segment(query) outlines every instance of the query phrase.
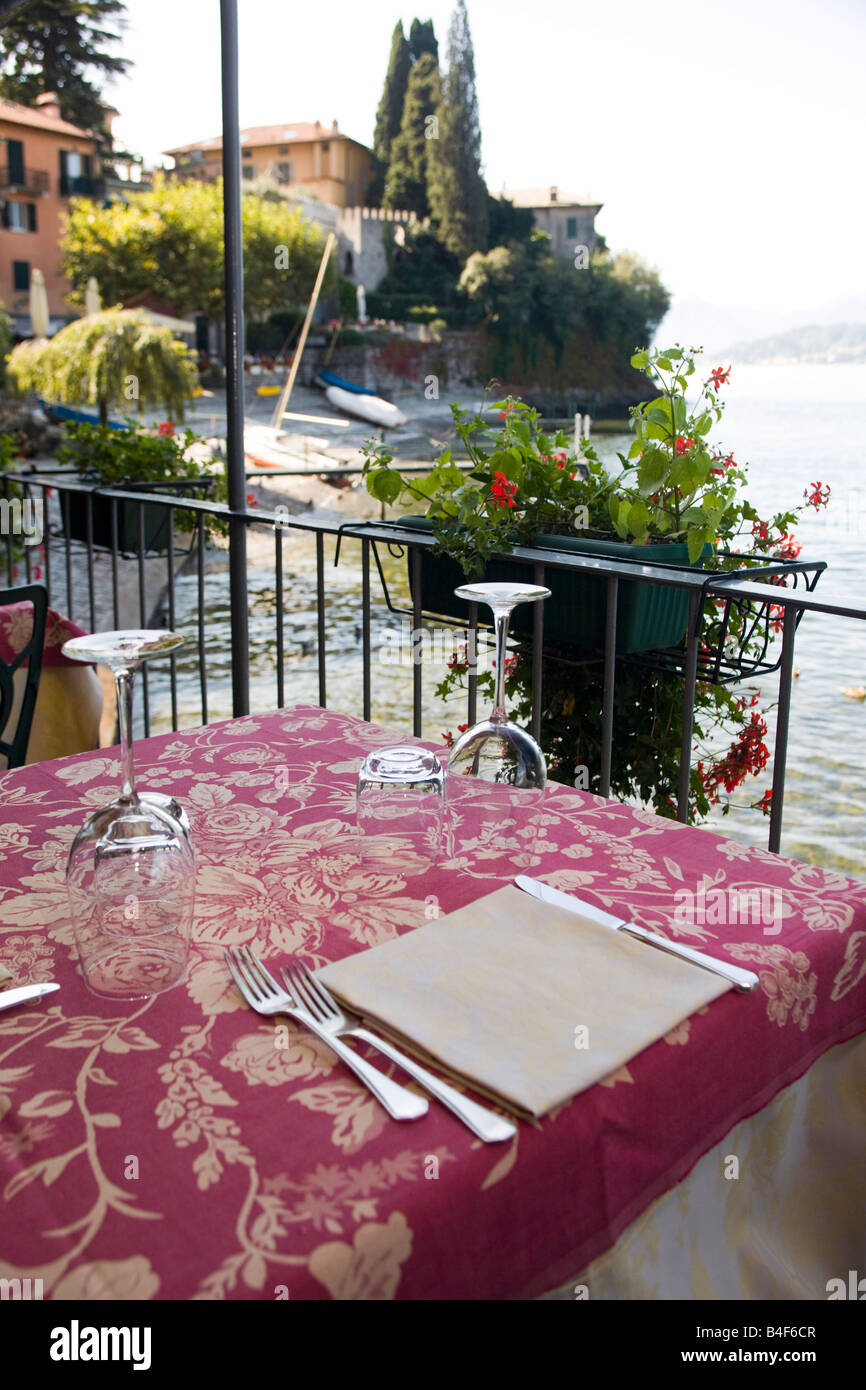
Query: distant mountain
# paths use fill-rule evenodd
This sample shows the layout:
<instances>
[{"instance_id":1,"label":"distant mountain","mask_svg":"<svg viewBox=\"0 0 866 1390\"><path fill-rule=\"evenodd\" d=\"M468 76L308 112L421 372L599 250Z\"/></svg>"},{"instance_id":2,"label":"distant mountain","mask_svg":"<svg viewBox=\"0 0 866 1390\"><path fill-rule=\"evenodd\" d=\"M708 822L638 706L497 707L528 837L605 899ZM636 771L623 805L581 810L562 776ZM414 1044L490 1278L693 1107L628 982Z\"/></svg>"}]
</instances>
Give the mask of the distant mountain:
<instances>
[{"instance_id":1,"label":"distant mountain","mask_svg":"<svg viewBox=\"0 0 866 1390\"><path fill-rule=\"evenodd\" d=\"M749 341L737 343L725 349L721 355L738 363L866 363L866 322L858 323L811 324Z\"/></svg>"},{"instance_id":2,"label":"distant mountain","mask_svg":"<svg viewBox=\"0 0 866 1390\"><path fill-rule=\"evenodd\" d=\"M732 343L746 343L807 325L852 325L866 323L866 292L859 292L822 306L778 311L755 309L743 306L724 306L698 299L676 299L656 334L656 342L665 346L677 341L687 346L700 344L711 354L719 353Z\"/></svg>"}]
</instances>

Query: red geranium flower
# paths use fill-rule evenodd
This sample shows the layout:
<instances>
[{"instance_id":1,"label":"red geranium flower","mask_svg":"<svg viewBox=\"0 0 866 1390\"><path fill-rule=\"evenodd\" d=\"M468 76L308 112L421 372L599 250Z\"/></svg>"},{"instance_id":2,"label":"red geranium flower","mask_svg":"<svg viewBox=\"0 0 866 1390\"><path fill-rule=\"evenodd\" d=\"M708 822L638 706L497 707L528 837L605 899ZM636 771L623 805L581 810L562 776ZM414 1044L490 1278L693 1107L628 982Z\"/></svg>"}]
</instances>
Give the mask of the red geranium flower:
<instances>
[{"instance_id":1,"label":"red geranium flower","mask_svg":"<svg viewBox=\"0 0 866 1390\"><path fill-rule=\"evenodd\" d=\"M804 490L804 497L808 505L812 506L817 509L828 504L830 493L830 485L823 485L820 481L811 484L812 491L810 495L808 489Z\"/></svg>"},{"instance_id":2,"label":"red geranium flower","mask_svg":"<svg viewBox=\"0 0 866 1390\"><path fill-rule=\"evenodd\" d=\"M491 495L500 507L508 507L512 508L516 506L513 496L517 489L517 484L510 482L502 472L494 472L494 481L491 487Z\"/></svg>"},{"instance_id":3,"label":"red geranium flower","mask_svg":"<svg viewBox=\"0 0 866 1390\"><path fill-rule=\"evenodd\" d=\"M801 543L797 542L795 538L792 534L783 534L778 543L776 549L776 555L782 559L795 560L799 555L802 549Z\"/></svg>"},{"instance_id":4,"label":"red geranium flower","mask_svg":"<svg viewBox=\"0 0 866 1390\"><path fill-rule=\"evenodd\" d=\"M158 426L158 433L162 436L174 436L174 426L173 421L169 420L160 423Z\"/></svg>"},{"instance_id":5,"label":"red geranium flower","mask_svg":"<svg viewBox=\"0 0 866 1390\"><path fill-rule=\"evenodd\" d=\"M695 445L696 440L692 437L685 438L677 436L675 445L676 455L682 455Z\"/></svg>"},{"instance_id":6,"label":"red geranium flower","mask_svg":"<svg viewBox=\"0 0 866 1390\"><path fill-rule=\"evenodd\" d=\"M731 366L726 369L719 367L711 370L709 385L711 382L713 390L718 390L721 386L729 381Z\"/></svg>"}]
</instances>

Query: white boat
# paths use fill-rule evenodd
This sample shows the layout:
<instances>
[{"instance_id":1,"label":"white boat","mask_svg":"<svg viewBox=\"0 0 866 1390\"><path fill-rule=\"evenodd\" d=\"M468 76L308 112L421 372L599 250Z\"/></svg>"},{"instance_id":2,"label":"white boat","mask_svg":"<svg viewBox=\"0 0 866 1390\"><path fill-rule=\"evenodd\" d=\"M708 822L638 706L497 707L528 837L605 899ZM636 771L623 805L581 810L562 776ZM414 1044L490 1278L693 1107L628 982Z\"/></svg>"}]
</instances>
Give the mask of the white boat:
<instances>
[{"instance_id":1,"label":"white boat","mask_svg":"<svg viewBox=\"0 0 866 1390\"><path fill-rule=\"evenodd\" d=\"M341 461L308 446L304 448L304 439L265 425L247 423L244 432L244 448L246 464L262 470L277 469L307 474L314 472L340 472L343 466Z\"/></svg>"},{"instance_id":2,"label":"white boat","mask_svg":"<svg viewBox=\"0 0 866 1390\"><path fill-rule=\"evenodd\" d=\"M326 398L332 406L352 416L386 428L393 428L410 423L408 417L393 404L373 395L353 393L334 386L328 386L325 392Z\"/></svg>"}]
</instances>

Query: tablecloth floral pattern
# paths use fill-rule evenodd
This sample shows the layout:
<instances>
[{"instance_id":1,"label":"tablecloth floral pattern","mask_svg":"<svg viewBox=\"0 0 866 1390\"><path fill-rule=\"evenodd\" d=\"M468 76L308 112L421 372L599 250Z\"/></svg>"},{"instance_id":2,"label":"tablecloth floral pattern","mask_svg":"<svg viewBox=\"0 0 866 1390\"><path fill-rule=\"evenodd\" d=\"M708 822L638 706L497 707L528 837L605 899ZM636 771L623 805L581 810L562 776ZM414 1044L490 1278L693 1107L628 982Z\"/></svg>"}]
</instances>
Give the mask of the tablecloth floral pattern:
<instances>
[{"instance_id":1,"label":"tablecloth floral pattern","mask_svg":"<svg viewBox=\"0 0 866 1390\"><path fill-rule=\"evenodd\" d=\"M756 969L761 987L749 996L728 993L611 1076L504 1146L485 1146L435 1101L417 1123L395 1124L319 1040L284 1020L263 1020L244 1007L224 967L224 948L249 943L269 961L297 955L312 968L386 940L499 887L495 825L454 847L453 859L419 874L399 830L378 840L374 862L356 857L354 779L363 754L396 738L392 732L319 707L300 707L153 738L137 746L139 785L176 794L190 812L198 869L193 953L186 983L158 998L121 1005L88 994L76 965L63 876L68 845L87 811L116 794L117 762L103 750L0 776L0 962L18 984L55 978L62 990L44 1004L0 1014L0 1180L5 1208L0 1277L42 1279L45 1296L57 1299L502 1298L540 1295L600 1255L657 1196L674 1185L736 1122L758 1110L832 1045L866 1030L866 884L576 791L551 789L535 876L646 925ZM690 923L672 917L672 902L715 888L738 894L773 893L774 923L716 925L711 910Z\"/></svg>"}]
</instances>

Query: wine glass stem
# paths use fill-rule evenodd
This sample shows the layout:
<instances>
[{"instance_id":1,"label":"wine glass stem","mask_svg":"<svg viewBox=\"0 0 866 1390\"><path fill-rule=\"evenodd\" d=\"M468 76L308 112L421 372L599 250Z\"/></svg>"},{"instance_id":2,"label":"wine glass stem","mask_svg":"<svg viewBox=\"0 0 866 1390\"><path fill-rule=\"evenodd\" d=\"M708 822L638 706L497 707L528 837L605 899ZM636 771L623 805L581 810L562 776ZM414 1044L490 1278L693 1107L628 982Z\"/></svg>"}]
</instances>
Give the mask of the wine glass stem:
<instances>
[{"instance_id":1,"label":"wine glass stem","mask_svg":"<svg viewBox=\"0 0 866 1390\"><path fill-rule=\"evenodd\" d=\"M115 680L117 696L118 722L121 756L121 800L132 802L136 800L133 753L132 742L132 720L134 668L115 671Z\"/></svg>"},{"instance_id":2,"label":"wine glass stem","mask_svg":"<svg viewBox=\"0 0 866 1390\"><path fill-rule=\"evenodd\" d=\"M501 609L497 607L492 610L494 614L496 659L494 705L492 715L494 719L506 720L505 699L505 667L507 656L507 639L511 607Z\"/></svg>"}]
</instances>

